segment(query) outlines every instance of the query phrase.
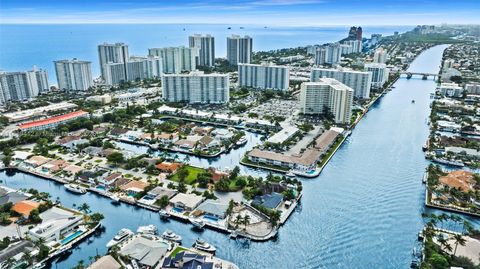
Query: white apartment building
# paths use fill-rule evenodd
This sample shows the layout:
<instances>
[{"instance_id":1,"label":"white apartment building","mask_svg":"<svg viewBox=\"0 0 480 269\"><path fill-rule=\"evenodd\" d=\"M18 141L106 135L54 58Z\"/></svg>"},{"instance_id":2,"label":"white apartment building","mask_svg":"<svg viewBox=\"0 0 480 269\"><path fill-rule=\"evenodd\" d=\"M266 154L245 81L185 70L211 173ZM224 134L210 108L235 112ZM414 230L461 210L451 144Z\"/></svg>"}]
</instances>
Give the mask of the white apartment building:
<instances>
[{"instance_id":1,"label":"white apartment building","mask_svg":"<svg viewBox=\"0 0 480 269\"><path fill-rule=\"evenodd\" d=\"M23 101L28 100L37 96L41 93L49 91L48 76L46 71L41 69L37 69L34 65L33 70L29 71L19 72L0 72L0 106L4 105L10 101Z\"/></svg>"},{"instance_id":2,"label":"white apartment building","mask_svg":"<svg viewBox=\"0 0 480 269\"><path fill-rule=\"evenodd\" d=\"M339 63L340 63L341 59L342 51L342 46L338 43L333 43L335 44L330 44L322 47L318 49L317 50L315 54L315 65L322 65L326 64L335 65Z\"/></svg>"},{"instance_id":3,"label":"white apartment building","mask_svg":"<svg viewBox=\"0 0 480 269\"><path fill-rule=\"evenodd\" d=\"M362 50L362 41L360 40L346 40L342 42L343 47L342 52L342 56L343 54L360 53Z\"/></svg>"},{"instance_id":4,"label":"white apartment building","mask_svg":"<svg viewBox=\"0 0 480 269\"><path fill-rule=\"evenodd\" d=\"M318 81L323 78L333 78L351 88L354 90L354 96L361 99L370 99L370 91L372 80L372 75L370 72L349 70L341 68L335 69L313 68L311 71L310 81L314 82Z\"/></svg>"},{"instance_id":5,"label":"white apartment building","mask_svg":"<svg viewBox=\"0 0 480 269\"><path fill-rule=\"evenodd\" d=\"M376 50L374 53L373 62L376 63L386 63L388 55L386 49L385 49L381 47L377 49Z\"/></svg>"},{"instance_id":6,"label":"white apartment building","mask_svg":"<svg viewBox=\"0 0 480 269\"><path fill-rule=\"evenodd\" d=\"M141 80L149 78L160 78L162 73L162 58L155 56L149 56L145 57L131 56L126 63L109 63L105 65L105 83L108 85L117 85L121 83L126 81L130 81Z\"/></svg>"},{"instance_id":7,"label":"white apartment building","mask_svg":"<svg viewBox=\"0 0 480 269\"><path fill-rule=\"evenodd\" d=\"M442 95L449 97L458 97L462 96L464 89L457 84L455 83L441 83L438 89Z\"/></svg>"},{"instance_id":8,"label":"white apartment building","mask_svg":"<svg viewBox=\"0 0 480 269\"><path fill-rule=\"evenodd\" d=\"M196 34L189 37L189 48L197 48L198 52L196 59L196 66L204 66L213 67L215 64L215 46L214 37L210 35L202 35Z\"/></svg>"},{"instance_id":9,"label":"white apartment building","mask_svg":"<svg viewBox=\"0 0 480 269\"><path fill-rule=\"evenodd\" d=\"M368 63L366 64L365 65L365 71L373 73L372 74L372 87L379 88L383 87L383 86L388 79L389 75L389 70L384 63Z\"/></svg>"},{"instance_id":10,"label":"white apartment building","mask_svg":"<svg viewBox=\"0 0 480 269\"><path fill-rule=\"evenodd\" d=\"M238 66L238 78L239 86L244 87L250 87L258 89L288 90L289 86L289 68L286 66L278 66L270 64L249 64L239 63Z\"/></svg>"},{"instance_id":11,"label":"white apartment building","mask_svg":"<svg viewBox=\"0 0 480 269\"><path fill-rule=\"evenodd\" d=\"M192 72L188 74L164 74L162 78L163 88L162 95L165 101L170 102L206 103L211 104L229 103L229 74L205 74L202 72Z\"/></svg>"},{"instance_id":12,"label":"white apartment building","mask_svg":"<svg viewBox=\"0 0 480 269\"><path fill-rule=\"evenodd\" d=\"M467 83L465 86L465 90L466 90L468 94L480 94L480 83Z\"/></svg>"},{"instance_id":13,"label":"white apartment building","mask_svg":"<svg viewBox=\"0 0 480 269\"><path fill-rule=\"evenodd\" d=\"M175 74L180 73L186 71L192 71L196 69L195 62L196 64L196 58L198 54L198 48L189 48L182 46L178 47L154 48L150 48L148 51L149 56L159 56L162 60L163 73L168 74Z\"/></svg>"},{"instance_id":14,"label":"white apartment building","mask_svg":"<svg viewBox=\"0 0 480 269\"><path fill-rule=\"evenodd\" d=\"M327 108L333 115L335 123L340 124L349 124L351 119L351 110L353 102L353 96L354 92L353 89L332 78L323 78L316 82L308 82L302 83L300 95L300 112L304 114L320 114L325 113Z\"/></svg>"},{"instance_id":15,"label":"white apartment building","mask_svg":"<svg viewBox=\"0 0 480 269\"><path fill-rule=\"evenodd\" d=\"M246 36L242 37L238 35L232 35L231 37L227 37L227 59L230 65L237 65L240 63L250 63L251 61L253 49L253 40L250 36Z\"/></svg>"},{"instance_id":16,"label":"white apartment building","mask_svg":"<svg viewBox=\"0 0 480 269\"><path fill-rule=\"evenodd\" d=\"M54 61L55 68L58 84L58 88L63 90L76 91L86 91L93 85L93 81L91 67L91 62L78 60L75 58L71 60L62 60Z\"/></svg>"},{"instance_id":17,"label":"white apartment building","mask_svg":"<svg viewBox=\"0 0 480 269\"><path fill-rule=\"evenodd\" d=\"M128 45L123 43L119 43L111 44L106 43L98 45L99 62L101 71L102 78L106 81L107 69L106 64L113 63L126 63L129 58L129 54ZM124 64L123 68L126 69L126 67ZM126 74L126 71L123 72Z\"/></svg>"}]
</instances>

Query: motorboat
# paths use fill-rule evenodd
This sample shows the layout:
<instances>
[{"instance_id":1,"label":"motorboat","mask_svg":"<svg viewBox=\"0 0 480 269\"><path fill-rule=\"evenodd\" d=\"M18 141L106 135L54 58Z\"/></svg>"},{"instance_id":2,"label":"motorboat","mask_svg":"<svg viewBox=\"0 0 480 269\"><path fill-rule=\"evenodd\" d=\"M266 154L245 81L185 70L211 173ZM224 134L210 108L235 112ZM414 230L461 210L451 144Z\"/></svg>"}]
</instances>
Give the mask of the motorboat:
<instances>
[{"instance_id":1,"label":"motorboat","mask_svg":"<svg viewBox=\"0 0 480 269\"><path fill-rule=\"evenodd\" d=\"M246 136L242 136L236 143L237 146L240 146L246 144L248 140L247 140Z\"/></svg>"},{"instance_id":2,"label":"motorboat","mask_svg":"<svg viewBox=\"0 0 480 269\"><path fill-rule=\"evenodd\" d=\"M76 184L70 183L71 184L66 184L64 185L67 190L74 193L79 194L85 194L87 192L86 188L81 187L81 186Z\"/></svg>"},{"instance_id":3,"label":"motorboat","mask_svg":"<svg viewBox=\"0 0 480 269\"><path fill-rule=\"evenodd\" d=\"M112 203L118 204L119 202L120 204L120 199L117 195L113 194L112 193L109 197L111 200L112 198Z\"/></svg>"},{"instance_id":4,"label":"motorboat","mask_svg":"<svg viewBox=\"0 0 480 269\"><path fill-rule=\"evenodd\" d=\"M128 238L133 235L133 232L130 230L126 228L122 228L114 237L113 239L109 241L106 245L107 248L110 248L120 243Z\"/></svg>"},{"instance_id":5,"label":"motorboat","mask_svg":"<svg viewBox=\"0 0 480 269\"><path fill-rule=\"evenodd\" d=\"M200 229L201 229L205 226L205 222L202 220L198 218L190 218L189 221L196 227Z\"/></svg>"},{"instance_id":6,"label":"motorboat","mask_svg":"<svg viewBox=\"0 0 480 269\"><path fill-rule=\"evenodd\" d=\"M172 231L171 230L167 230L162 234L162 238L166 240L176 242L181 244L182 238L181 236L176 234Z\"/></svg>"},{"instance_id":7,"label":"motorboat","mask_svg":"<svg viewBox=\"0 0 480 269\"><path fill-rule=\"evenodd\" d=\"M297 176L291 171L290 171L286 173L286 177L289 178L294 178Z\"/></svg>"},{"instance_id":8,"label":"motorboat","mask_svg":"<svg viewBox=\"0 0 480 269\"><path fill-rule=\"evenodd\" d=\"M465 166L463 162L457 161L453 161L442 159L437 158L433 158L432 160L437 163L443 164L446 165L461 167L463 167Z\"/></svg>"},{"instance_id":9,"label":"motorboat","mask_svg":"<svg viewBox=\"0 0 480 269\"><path fill-rule=\"evenodd\" d=\"M212 253L213 253L217 250L216 249L213 245L211 245L205 241L199 238L198 238L193 245L194 248L198 250L207 252Z\"/></svg>"},{"instance_id":10,"label":"motorboat","mask_svg":"<svg viewBox=\"0 0 480 269\"><path fill-rule=\"evenodd\" d=\"M159 211L159 214L161 218L169 218L170 216L170 214L165 210L163 209Z\"/></svg>"},{"instance_id":11,"label":"motorboat","mask_svg":"<svg viewBox=\"0 0 480 269\"><path fill-rule=\"evenodd\" d=\"M146 234L150 234L154 235L157 234L157 227L155 225L151 224L151 225L142 226L138 227L137 232L137 233Z\"/></svg>"}]
</instances>

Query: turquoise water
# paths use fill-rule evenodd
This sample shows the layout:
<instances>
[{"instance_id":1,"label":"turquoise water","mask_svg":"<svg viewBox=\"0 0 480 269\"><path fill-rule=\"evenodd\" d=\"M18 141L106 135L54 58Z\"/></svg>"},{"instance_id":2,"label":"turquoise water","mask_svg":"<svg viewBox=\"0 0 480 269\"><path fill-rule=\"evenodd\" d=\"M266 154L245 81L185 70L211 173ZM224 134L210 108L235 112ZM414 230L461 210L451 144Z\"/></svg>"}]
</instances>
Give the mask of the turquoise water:
<instances>
[{"instance_id":1,"label":"turquoise water","mask_svg":"<svg viewBox=\"0 0 480 269\"><path fill-rule=\"evenodd\" d=\"M76 232L70 235L62 240L61 239L61 244L64 245L68 244L70 242L79 236L84 232L82 231L76 231Z\"/></svg>"},{"instance_id":2,"label":"turquoise water","mask_svg":"<svg viewBox=\"0 0 480 269\"><path fill-rule=\"evenodd\" d=\"M216 47L216 57L226 57L226 37L232 34L250 35L254 38L253 46L255 51L295 47L335 41L345 37L348 33L349 27L345 26L323 27L270 27L266 29L262 27L244 25L246 29L241 29L237 26L230 25L232 29L228 30L226 25L217 25L201 24L197 25L163 24L115 24L29 25L0 25L0 70L11 71L29 70L33 64L48 70L51 84L56 84L53 61L66 58L75 58L92 61L92 71L95 77L99 75L97 45L104 42L123 42L129 44L129 51L131 55L147 55L148 48L157 47L188 45L188 36L195 33L214 34ZM412 26L363 26L364 36L369 37L372 33L391 34L395 31L407 31Z\"/></svg>"}]
</instances>

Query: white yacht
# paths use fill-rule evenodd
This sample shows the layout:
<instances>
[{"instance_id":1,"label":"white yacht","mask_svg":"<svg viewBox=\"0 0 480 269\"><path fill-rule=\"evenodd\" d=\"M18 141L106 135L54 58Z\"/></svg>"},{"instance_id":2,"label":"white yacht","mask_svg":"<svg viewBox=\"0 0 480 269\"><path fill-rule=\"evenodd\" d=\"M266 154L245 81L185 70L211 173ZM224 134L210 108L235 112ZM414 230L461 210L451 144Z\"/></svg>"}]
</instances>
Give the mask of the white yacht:
<instances>
[{"instance_id":1,"label":"white yacht","mask_svg":"<svg viewBox=\"0 0 480 269\"><path fill-rule=\"evenodd\" d=\"M160 217L163 218L169 218L170 216L170 215L165 209L161 209L159 212Z\"/></svg>"},{"instance_id":2,"label":"white yacht","mask_svg":"<svg viewBox=\"0 0 480 269\"><path fill-rule=\"evenodd\" d=\"M189 221L196 227L201 229L205 226L205 222L202 220L198 218L190 218Z\"/></svg>"},{"instance_id":3,"label":"white yacht","mask_svg":"<svg viewBox=\"0 0 480 269\"><path fill-rule=\"evenodd\" d=\"M203 240L199 238L198 238L192 246L198 250L212 253L216 251L216 248L212 245L211 245Z\"/></svg>"},{"instance_id":4,"label":"white yacht","mask_svg":"<svg viewBox=\"0 0 480 269\"><path fill-rule=\"evenodd\" d=\"M181 243L182 239L182 237L181 236L176 234L172 231L170 230L166 230L162 235L162 237L163 239L179 243Z\"/></svg>"},{"instance_id":5,"label":"white yacht","mask_svg":"<svg viewBox=\"0 0 480 269\"><path fill-rule=\"evenodd\" d=\"M247 139L246 136L242 136L236 143L237 146L239 146L243 145L247 143Z\"/></svg>"},{"instance_id":6,"label":"white yacht","mask_svg":"<svg viewBox=\"0 0 480 269\"><path fill-rule=\"evenodd\" d=\"M286 177L291 178L295 178L296 176L291 170L286 173Z\"/></svg>"},{"instance_id":7,"label":"white yacht","mask_svg":"<svg viewBox=\"0 0 480 269\"><path fill-rule=\"evenodd\" d=\"M117 233L113 239L109 241L106 245L107 248L110 248L125 240L134 234L133 233L130 229L124 228Z\"/></svg>"},{"instance_id":8,"label":"white yacht","mask_svg":"<svg viewBox=\"0 0 480 269\"><path fill-rule=\"evenodd\" d=\"M77 184L69 183L64 185L67 190L74 193L81 194L85 194L87 192L86 188L84 188Z\"/></svg>"},{"instance_id":9,"label":"white yacht","mask_svg":"<svg viewBox=\"0 0 480 269\"><path fill-rule=\"evenodd\" d=\"M157 234L157 227L155 225L151 224L151 225L142 226L138 227L137 232L138 233L146 234L150 234L154 235Z\"/></svg>"}]
</instances>

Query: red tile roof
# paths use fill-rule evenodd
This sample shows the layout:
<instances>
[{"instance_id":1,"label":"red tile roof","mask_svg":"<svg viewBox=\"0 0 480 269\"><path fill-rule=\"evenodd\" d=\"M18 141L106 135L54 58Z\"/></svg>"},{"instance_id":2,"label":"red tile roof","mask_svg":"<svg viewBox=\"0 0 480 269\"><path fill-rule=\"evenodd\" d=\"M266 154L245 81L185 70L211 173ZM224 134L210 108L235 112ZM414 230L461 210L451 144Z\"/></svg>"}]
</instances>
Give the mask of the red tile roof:
<instances>
[{"instance_id":1,"label":"red tile roof","mask_svg":"<svg viewBox=\"0 0 480 269\"><path fill-rule=\"evenodd\" d=\"M22 129L26 129L40 126L63 121L72 119L81 116L88 114L89 113L82 110L78 110L80 111L77 111L53 117L47 119L29 122L20 125L19 128Z\"/></svg>"}]
</instances>

